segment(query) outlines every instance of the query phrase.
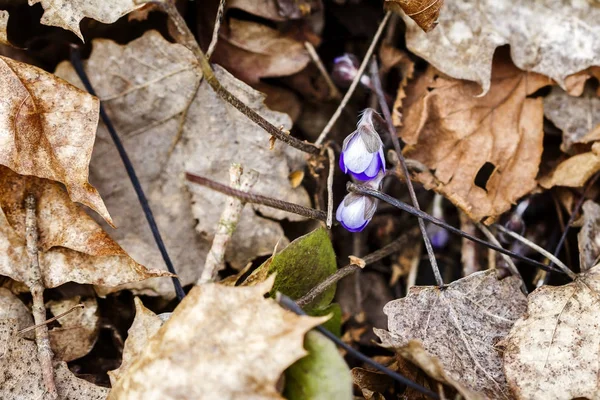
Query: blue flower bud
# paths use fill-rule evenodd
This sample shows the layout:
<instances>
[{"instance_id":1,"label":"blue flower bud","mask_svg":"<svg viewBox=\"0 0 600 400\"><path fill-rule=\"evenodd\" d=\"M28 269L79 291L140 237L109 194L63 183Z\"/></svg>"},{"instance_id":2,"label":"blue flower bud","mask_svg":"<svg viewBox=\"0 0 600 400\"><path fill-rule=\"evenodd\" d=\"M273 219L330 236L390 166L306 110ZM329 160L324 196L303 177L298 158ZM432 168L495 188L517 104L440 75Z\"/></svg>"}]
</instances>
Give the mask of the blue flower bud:
<instances>
[{"instance_id":1,"label":"blue flower bud","mask_svg":"<svg viewBox=\"0 0 600 400\"><path fill-rule=\"evenodd\" d=\"M369 196L353 193L348 193L338 208L336 214L336 218L349 232L359 232L363 230L371 220L376 210L378 202L377 200ZM364 183L364 184L378 190L383 177L385 176L383 172L379 172L375 178Z\"/></svg>"},{"instance_id":2,"label":"blue flower bud","mask_svg":"<svg viewBox=\"0 0 600 400\"><path fill-rule=\"evenodd\" d=\"M373 116L374 110L369 108L364 111L361 118L358 123L357 130L352 133L344 140L339 164L344 173L349 173L357 179L363 181L371 180L377 176L380 171L385 172L385 161L382 142L379 135L375 129L373 123Z\"/></svg>"}]
</instances>

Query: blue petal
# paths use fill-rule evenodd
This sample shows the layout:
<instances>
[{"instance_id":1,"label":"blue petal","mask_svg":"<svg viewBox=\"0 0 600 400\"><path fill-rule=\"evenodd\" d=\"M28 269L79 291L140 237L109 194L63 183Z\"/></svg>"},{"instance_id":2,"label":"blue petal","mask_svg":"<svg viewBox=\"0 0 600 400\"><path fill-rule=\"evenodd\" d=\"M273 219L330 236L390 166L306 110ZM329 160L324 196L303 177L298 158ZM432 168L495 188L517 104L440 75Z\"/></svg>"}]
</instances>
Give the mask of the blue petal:
<instances>
[{"instance_id":1,"label":"blue petal","mask_svg":"<svg viewBox=\"0 0 600 400\"><path fill-rule=\"evenodd\" d=\"M344 154L343 151L340 155L339 164L340 169L345 173L348 173L348 169L344 162Z\"/></svg>"},{"instance_id":2,"label":"blue petal","mask_svg":"<svg viewBox=\"0 0 600 400\"><path fill-rule=\"evenodd\" d=\"M340 221L341 225L347 230L351 232L361 232L367 226L370 221L371 220L367 220L363 225L357 228L352 228L345 225L343 221Z\"/></svg>"},{"instance_id":3,"label":"blue petal","mask_svg":"<svg viewBox=\"0 0 600 400\"><path fill-rule=\"evenodd\" d=\"M376 177L383 166L380 157L375 156L370 166L364 171L360 173L357 173L350 171L351 175L357 179L363 181L367 181L372 179ZM383 168L384 172L386 170Z\"/></svg>"}]
</instances>

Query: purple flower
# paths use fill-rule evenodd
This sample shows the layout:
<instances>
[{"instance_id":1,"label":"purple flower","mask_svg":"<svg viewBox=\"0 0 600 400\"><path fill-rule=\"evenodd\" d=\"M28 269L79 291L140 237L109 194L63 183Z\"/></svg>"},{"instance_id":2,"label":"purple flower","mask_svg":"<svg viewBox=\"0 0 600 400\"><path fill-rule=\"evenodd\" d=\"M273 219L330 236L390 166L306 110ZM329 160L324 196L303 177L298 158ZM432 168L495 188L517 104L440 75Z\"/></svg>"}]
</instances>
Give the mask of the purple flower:
<instances>
[{"instance_id":1,"label":"purple flower","mask_svg":"<svg viewBox=\"0 0 600 400\"><path fill-rule=\"evenodd\" d=\"M332 73L332 78L339 86L348 87L355 77L358 72L359 62L356 56L347 53L334 59L334 65ZM371 86L371 81L368 75L363 75L360 80L362 84L370 88Z\"/></svg>"},{"instance_id":2,"label":"purple flower","mask_svg":"<svg viewBox=\"0 0 600 400\"><path fill-rule=\"evenodd\" d=\"M362 116L357 125L357 130L352 133L344 140L339 163L340 167L345 173L349 173L357 179L362 181L366 181L372 179L377 176L380 171L385 172L385 160L383 150L383 144L373 124L373 109L368 108L363 112Z\"/></svg>"},{"instance_id":3,"label":"purple flower","mask_svg":"<svg viewBox=\"0 0 600 400\"><path fill-rule=\"evenodd\" d=\"M338 208L336 214L336 218L349 232L360 232L365 228L372 218L376 210L378 204L377 200L371 197L354 193L348 193ZM363 183L375 189L379 189L380 184L384 176L384 172L380 172L375 178Z\"/></svg>"}]
</instances>

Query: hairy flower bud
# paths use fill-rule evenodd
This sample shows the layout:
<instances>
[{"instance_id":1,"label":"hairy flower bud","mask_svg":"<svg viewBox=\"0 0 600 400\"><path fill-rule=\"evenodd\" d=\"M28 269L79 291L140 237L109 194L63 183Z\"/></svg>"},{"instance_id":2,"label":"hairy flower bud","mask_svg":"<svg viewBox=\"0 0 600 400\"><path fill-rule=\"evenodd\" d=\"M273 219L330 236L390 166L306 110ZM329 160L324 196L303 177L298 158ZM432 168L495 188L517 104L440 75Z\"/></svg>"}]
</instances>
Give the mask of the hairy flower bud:
<instances>
[{"instance_id":1,"label":"hairy flower bud","mask_svg":"<svg viewBox=\"0 0 600 400\"><path fill-rule=\"evenodd\" d=\"M359 62L355 55L346 53L342 56L335 58L333 70L331 75L336 84L342 87L348 87L357 75L359 66ZM368 75L363 75L360 80L362 84L370 88L371 88L371 81Z\"/></svg>"}]
</instances>

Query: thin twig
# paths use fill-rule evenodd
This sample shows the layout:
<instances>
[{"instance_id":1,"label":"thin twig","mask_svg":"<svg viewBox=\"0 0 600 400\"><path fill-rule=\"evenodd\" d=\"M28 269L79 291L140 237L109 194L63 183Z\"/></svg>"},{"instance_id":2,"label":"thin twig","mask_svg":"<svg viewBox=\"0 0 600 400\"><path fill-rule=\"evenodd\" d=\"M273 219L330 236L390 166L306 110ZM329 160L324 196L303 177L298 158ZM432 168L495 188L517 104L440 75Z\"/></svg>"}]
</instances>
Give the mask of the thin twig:
<instances>
[{"instance_id":1,"label":"thin twig","mask_svg":"<svg viewBox=\"0 0 600 400\"><path fill-rule=\"evenodd\" d=\"M352 274L357 271L363 268L357 264L350 264L341 268L321 282L301 298L296 301L299 307L304 307L310 304L330 287L343 278ZM411 230L401 236L397 239L380 249L362 258L366 265L368 265L378 261L396 252L409 245L411 241L415 238L417 234L415 230Z\"/></svg>"},{"instance_id":2,"label":"thin twig","mask_svg":"<svg viewBox=\"0 0 600 400\"><path fill-rule=\"evenodd\" d=\"M421 253L422 249L421 246L421 242L418 242L415 250L415 254L412 258L409 272L406 283L406 292L408 293L411 287L415 286L419 268L419 266L421 259Z\"/></svg>"},{"instance_id":3,"label":"thin twig","mask_svg":"<svg viewBox=\"0 0 600 400\"><path fill-rule=\"evenodd\" d=\"M402 168L402 170L405 176L405 180L413 206L419 211L420 208L413 185L412 184L406 163L395 129L393 125L390 111L384 94L379 75L379 70L376 59L374 57L371 66L371 78L375 92L376 92L379 102L387 127L388 132L390 136ZM423 239L430 263L437 285L441 287L444 285L431 242L426 230L425 224L423 219L419 218L418 223Z\"/></svg>"},{"instance_id":4,"label":"thin twig","mask_svg":"<svg viewBox=\"0 0 600 400\"><path fill-rule=\"evenodd\" d=\"M215 48L218 41L218 37L226 3L226 0L220 0L215 20L215 24L213 30L211 41L208 48L206 55L207 59L210 59L213 53Z\"/></svg>"},{"instance_id":5,"label":"thin twig","mask_svg":"<svg viewBox=\"0 0 600 400\"><path fill-rule=\"evenodd\" d=\"M335 169L335 154L332 148L329 145L327 148L327 152L329 160L329 168L327 182L327 218L326 225L328 229L331 229L333 221L333 181Z\"/></svg>"},{"instance_id":6,"label":"thin twig","mask_svg":"<svg viewBox=\"0 0 600 400\"><path fill-rule=\"evenodd\" d=\"M297 139L284 130L276 127L224 88L216 77L208 60L196 41L174 4L168 1L155 2L170 18L176 31L174 32L176 41L191 50L199 62L204 78L216 93L224 100L230 104L276 139L281 141L299 150L309 154L316 155L320 153L319 147L311 143Z\"/></svg>"},{"instance_id":7,"label":"thin twig","mask_svg":"<svg viewBox=\"0 0 600 400\"><path fill-rule=\"evenodd\" d=\"M562 273L560 269L551 268L540 262L529 258L522 255L505 249L501 247L485 241L470 234L464 232L446 223L446 222L433 217L428 214L377 190L371 188L363 185L358 185L348 181L347 188L348 191L360 194L372 196L414 216L419 217L436 225L445 228L450 232L458 235L497 251L542 269Z\"/></svg>"},{"instance_id":8,"label":"thin twig","mask_svg":"<svg viewBox=\"0 0 600 400\"><path fill-rule=\"evenodd\" d=\"M384 373L403 385L410 387L434 399L439 399L439 396L434 392L412 381L400 374L374 361L347 344L340 339L321 325L314 328L346 351L354 357ZM306 315L306 313L290 298L278 292L276 298L279 303L284 307L298 315Z\"/></svg>"},{"instance_id":9,"label":"thin twig","mask_svg":"<svg viewBox=\"0 0 600 400\"><path fill-rule=\"evenodd\" d=\"M219 183L207 178L187 172L186 175L187 180L201 185L229 196L235 197L245 202L253 204L265 205L269 207L289 212L317 220L326 221L327 217L326 212L288 202L249 192L244 192Z\"/></svg>"},{"instance_id":10,"label":"thin twig","mask_svg":"<svg viewBox=\"0 0 600 400\"><path fill-rule=\"evenodd\" d=\"M207 254L203 270L197 284L202 284L214 281L219 271L224 268L224 261L226 248L232 236L235 231L245 204L246 203L233 196L227 198L227 203L221 215L213 241L210 250ZM246 192L257 182L259 174L254 169L243 173L243 167L239 164L232 164L230 171L230 182L233 188Z\"/></svg>"},{"instance_id":11,"label":"thin twig","mask_svg":"<svg viewBox=\"0 0 600 400\"><path fill-rule=\"evenodd\" d=\"M30 331L38 328L44 325L48 325L48 324L65 316L72 312L76 309L85 307L83 303L75 305L68 310L56 316L46 320L40 324L37 324L23 329L18 331L19 334L24 334Z\"/></svg>"},{"instance_id":12,"label":"thin twig","mask_svg":"<svg viewBox=\"0 0 600 400\"><path fill-rule=\"evenodd\" d=\"M26 214L26 245L30 263L29 278L26 283L30 290L32 295L32 312L34 319L35 325L41 325L35 332L38 355L46 394L44 399L56 399L58 395L54 379L54 372L52 362L54 355L52 351L48 334L48 327L43 323L46 319L46 312L43 294L45 289L42 280L42 275L39 263L38 250L38 236L36 210L36 201L34 196L30 194L26 198L25 202Z\"/></svg>"},{"instance_id":13,"label":"thin twig","mask_svg":"<svg viewBox=\"0 0 600 400\"><path fill-rule=\"evenodd\" d=\"M374 36L356 75L353 80L348 90L345 94L340 104L315 142L315 146L320 146L325 140L332 128L346 106L359 83L361 78L364 73L372 55L376 45L384 29L386 24L390 17L391 13L392 12L388 11L379 26L377 31Z\"/></svg>"},{"instance_id":14,"label":"thin twig","mask_svg":"<svg viewBox=\"0 0 600 400\"><path fill-rule=\"evenodd\" d=\"M341 95L337 87L332 80L323 63L321 59L315 49L311 42L305 41L304 45L308 52L312 60L315 64L328 85L331 98L336 99L341 99Z\"/></svg>"},{"instance_id":15,"label":"thin twig","mask_svg":"<svg viewBox=\"0 0 600 400\"><path fill-rule=\"evenodd\" d=\"M505 254L501 254L501 256L505 261L508 267L512 274L518 278L521 282L521 289L524 294L529 294L524 280L517 268L512 259ZM489 241L497 246L501 247L500 243L489 229L489 228L481 223L477 222L475 224L480 231L487 237Z\"/></svg>"}]
</instances>

